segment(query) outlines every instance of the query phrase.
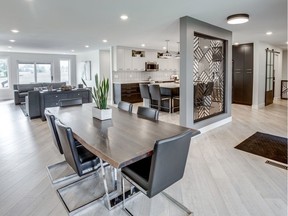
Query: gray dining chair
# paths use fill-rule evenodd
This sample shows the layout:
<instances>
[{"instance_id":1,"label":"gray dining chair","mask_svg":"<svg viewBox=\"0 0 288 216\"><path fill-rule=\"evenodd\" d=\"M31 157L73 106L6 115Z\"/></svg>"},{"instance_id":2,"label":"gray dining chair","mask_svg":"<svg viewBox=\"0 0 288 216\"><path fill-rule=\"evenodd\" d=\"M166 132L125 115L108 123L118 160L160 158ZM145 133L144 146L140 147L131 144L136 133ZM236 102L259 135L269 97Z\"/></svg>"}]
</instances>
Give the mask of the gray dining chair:
<instances>
[{"instance_id":1,"label":"gray dining chair","mask_svg":"<svg viewBox=\"0 0 288 216\"><path fill-rule=\"evenodd\" d=\"M122 179L123 205L122 206L124 211L128 214L129 210L126 209L125 204L125 188L124 179L125 179L137 188L148 197L151 198L160 193L161 193L187 213L187 215L191 215L193 213L173 198L171 197L162 190L164 190L182 178L184 173L187 157L189 150L190 143L192 135L192 130L188 128L188 130L178 135L160 140L156 141L153 152L152 156L143 159L125 167L121 169Z\"/></svg>"},{"instance_id":2,"label":"gray dining chair","mask_svg":"<svg viewBox=\"0 0 288 216\"><path fill-rule=\"evenodd\" d=\"M137 113L138 117L143 118L145 118L151 120L158 120L159 116L159 111L155 109L147 107L139 106L137 110Z\"/></svg>"},{"instance_id":3,"label":"gray dining chair","mask_svg":"<svg viewBox=\"0 0 288 216\"><path fill-rule=\"evenodd\" d=\"M67 99L60 99L58 103L60 107L66 107L71 106L82 105L83 101L82 103L82 98L71 98Z\"/></svg>"},{"instance_id":4,"label":"gray dining chair","mask_svg":"<svg viewBox=\"0 0 288 216\"><path fill-rule=\"evenodd\" d=\"M152 108L156 107L159 111L162 109L168 109L169 111L170 114L171 110L171 97L169 96L161 95L160 86L156 84L152 84L154 85L149 85L149 90L151 97L151 102L152 102L151 106ZM168 101L168 108L167 107L162 105L162 101L163 103L164 101ZM157 102L157 104L156 106L152 103L155 101Z\"/></svg>"},{"instance_id":5,"label":"gray dining chair","mask_svg":"<svg viewBox=\"0 0 288 216\"><path fill-rule=\"evenodd\" d=\"M98 170L100 167L100 162L99 158L86 149L85 147L81 145L77 145L77 143L74 139L73 135L72 130L71 128L66 126L60 122L61 121L57 119L55 120L55 124L59 137L59 139L61 143L64 155L66 161L80 177L88 173Z\"/></svg>"},{"instance_id":6,"label":"gray dining chair","mask_svg":"<svg viewBox=\"0 0 288 216\"><path fill-rule=\"evenodd\" d=\"M130 113L132 113L133 105L133 104L127 102L121 101L118 103L118 109L129 112Z\"/></svg>"}]
</instances>

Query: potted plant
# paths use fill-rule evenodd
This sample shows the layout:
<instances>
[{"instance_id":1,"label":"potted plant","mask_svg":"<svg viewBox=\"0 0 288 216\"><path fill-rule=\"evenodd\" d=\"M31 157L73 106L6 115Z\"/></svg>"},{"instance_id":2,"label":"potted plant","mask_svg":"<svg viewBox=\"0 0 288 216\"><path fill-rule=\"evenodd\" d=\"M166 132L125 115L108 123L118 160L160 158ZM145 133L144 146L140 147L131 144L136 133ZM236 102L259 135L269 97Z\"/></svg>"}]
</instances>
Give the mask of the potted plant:
<instances>
[{"instance_id":1,"label":"potted plant","mask_svg":"<svg viewBox=\"0 0 288 216\"><path fill-rule=\"evenodd\" d=\"M107 104L109 88L109 81L108 77L106 80L105 78L101 81L99 81L98 74L96 74L95 77L95 86L91 89L90 90L92 97L96 105L96 106L92 108L92 113L93 117L94 117L101 120L111 119L112 117L112 109L108 108ZM82 79L83 84L87 87L87 86L86 82Z\"/></svg>"}]
</instances>

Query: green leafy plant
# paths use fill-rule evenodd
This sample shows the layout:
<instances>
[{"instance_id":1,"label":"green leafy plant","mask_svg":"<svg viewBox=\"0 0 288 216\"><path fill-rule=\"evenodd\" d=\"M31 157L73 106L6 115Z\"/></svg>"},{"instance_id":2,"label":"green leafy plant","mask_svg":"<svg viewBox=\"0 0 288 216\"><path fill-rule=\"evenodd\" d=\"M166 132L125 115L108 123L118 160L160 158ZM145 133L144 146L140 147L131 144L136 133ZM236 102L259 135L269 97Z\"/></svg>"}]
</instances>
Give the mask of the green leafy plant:
<instances>
[{"instance_id":1,"label":"green leafy plant","mask_svg":"<svg viewBox=\"0 0 288 216\"><path fill-rule=\"evenodd\" d=\"M92 91L90 88L90 91L92 95L92 97L95 102L97 108L100 109L107 109L107 104L109 88L109 81L108 77L106 80L105 78L101 81L99 80L98 75L97 73L95 76L95 85L92 89ZM82 77L82 81L85 86L88 87L86 83Z\"/></svg>"}]
</instances>

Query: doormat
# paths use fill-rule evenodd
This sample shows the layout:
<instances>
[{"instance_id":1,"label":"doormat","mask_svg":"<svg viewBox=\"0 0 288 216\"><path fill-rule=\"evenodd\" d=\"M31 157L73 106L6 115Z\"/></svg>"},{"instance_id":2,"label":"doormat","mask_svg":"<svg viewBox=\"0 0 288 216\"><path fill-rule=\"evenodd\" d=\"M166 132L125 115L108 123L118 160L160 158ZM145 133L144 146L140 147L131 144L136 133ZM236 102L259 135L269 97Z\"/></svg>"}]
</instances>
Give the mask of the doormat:
<instances>
[{"instance_id":1,"label":"doormat","mask_svg":"<svg viewBox=\"0 0 288 216\"><path fill-rule=\"evenodd\" d=\"M21 104L19 105L23 113L27 118L28 114L26 110L26 105L25 104Z\"/></svg>"},{"instance_id":2,"label":"doormat","mask_svg":"<svg viewBox=\"0 0 288 216\"><path fill-rule=\"evenodd\" d=\"M287 164L287 143L288 139L286 138L281 137L273 135L263 133L259 132L257 132L245 140L235 147L237 149L248 152L254 154L277 161L282 163Z\"/></svg>"}]
</instances>

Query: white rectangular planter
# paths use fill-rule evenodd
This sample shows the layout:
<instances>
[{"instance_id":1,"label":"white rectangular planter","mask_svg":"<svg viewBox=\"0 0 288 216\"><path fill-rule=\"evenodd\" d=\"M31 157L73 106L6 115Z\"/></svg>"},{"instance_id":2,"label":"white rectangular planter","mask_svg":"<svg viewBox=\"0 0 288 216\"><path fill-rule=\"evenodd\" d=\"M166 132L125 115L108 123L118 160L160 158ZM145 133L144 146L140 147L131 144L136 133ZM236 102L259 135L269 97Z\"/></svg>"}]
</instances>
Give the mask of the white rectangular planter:
<instances>
[{"instance_id":1,"label":"white rectangular planter","mask_svg":"<svg viewBox=\"0 0 288 216\"><path fill-rule=\"evenodd\" d=\"M100 120L104 120L111 119L112 117L112 109L108 108L109 109L101 109L101 110L95 107L92 107L92 115L93 117L98 119Z\"/></svg>"}]
</instances>

